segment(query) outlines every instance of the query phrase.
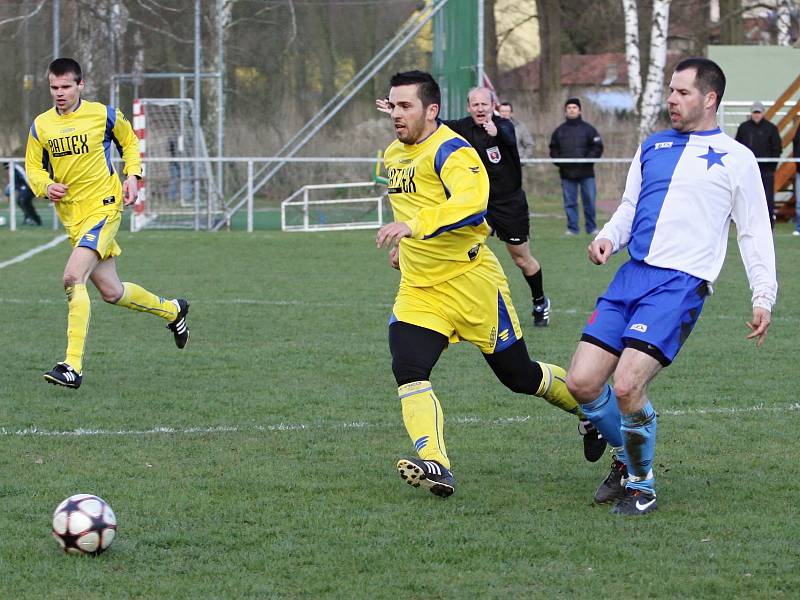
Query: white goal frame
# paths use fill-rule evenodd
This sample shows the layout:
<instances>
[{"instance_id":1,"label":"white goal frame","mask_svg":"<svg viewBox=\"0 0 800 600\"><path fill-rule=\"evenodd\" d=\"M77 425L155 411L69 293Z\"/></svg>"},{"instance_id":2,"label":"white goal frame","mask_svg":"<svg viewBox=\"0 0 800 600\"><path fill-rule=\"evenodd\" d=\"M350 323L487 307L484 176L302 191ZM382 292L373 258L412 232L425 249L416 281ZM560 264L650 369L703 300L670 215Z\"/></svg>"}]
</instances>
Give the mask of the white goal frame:
<instances>
[{"instance_id":1,"label":"white goal frame","mask_svg":"<svg viewBox=\"0 0 800 600\"><path fill-rule=\"evenodd\" d=\"M363 182L330 184L312 184L303 186L281 202L281 231L300 231L304 232L325 231L335 231L380 228L384 223L384 216L383 203L386 193L380 195L345 199L311 199L309 192L316 190L368 188L372 188L382 185L378 182L374 181ZM337 204L364 204L368 209L371 204L376 205L377 220L367 221L332 223L310 223L309 208ZM287 210L299 206L303 214L303 223L298 225L287 223Z\"/></svg>"}]
</instances>

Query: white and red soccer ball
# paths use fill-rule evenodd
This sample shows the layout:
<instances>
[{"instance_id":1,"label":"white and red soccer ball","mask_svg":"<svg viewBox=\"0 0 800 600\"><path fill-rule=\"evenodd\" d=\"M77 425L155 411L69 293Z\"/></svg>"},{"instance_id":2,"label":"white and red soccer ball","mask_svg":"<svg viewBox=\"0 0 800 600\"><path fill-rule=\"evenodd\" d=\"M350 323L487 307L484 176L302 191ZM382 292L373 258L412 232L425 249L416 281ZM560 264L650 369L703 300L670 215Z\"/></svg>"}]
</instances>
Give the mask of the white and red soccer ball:
<instances>
[{"instance_id":1,"label":"white and red soccer ball","mask_svg":"<svg viewBox=\"0 0 800 600\"><path fill-rule=\"evenodd\" d=\"M113 510L105 501L97 496L89 494L76 494L66 499L58 505L53 514L52 531L54 537L65 552L79 554L98 555L107 549L113 541L116 534L117 522Z\"/></svg>"}]
</instances>

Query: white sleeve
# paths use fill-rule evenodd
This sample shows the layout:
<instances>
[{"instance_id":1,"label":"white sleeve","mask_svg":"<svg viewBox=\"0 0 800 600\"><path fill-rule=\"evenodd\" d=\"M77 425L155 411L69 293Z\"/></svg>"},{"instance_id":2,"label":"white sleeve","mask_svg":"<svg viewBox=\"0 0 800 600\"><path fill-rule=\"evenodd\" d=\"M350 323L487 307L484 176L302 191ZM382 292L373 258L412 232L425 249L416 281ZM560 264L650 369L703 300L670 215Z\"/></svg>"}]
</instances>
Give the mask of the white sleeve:
<instances>
[{"instance_id":1,"label":"white sleeve","mask_svg":"<svg viewBox=\"0 0 800 600\"><path fill-rule=\"evenodd\" d=\"M613 245L613 252L617 252L626 246L630 240L632 224L641 190L642 177L641 172L641 145L637 150L631 163L627 177L625 189L620 204L609 221L598 234L595 239L605 238L610 240Z\"/></svg>"},{"instance_id":2,"label":"white sleeve","mask_svg":"<svg viewBox=\"0 0 800 600\"><path fill-rule=\"evenodd\" d=\"M766 202L765 194L758 166L753 157L749 156L747 161L739 171L739 178L736 185L733 201L732 218L736 225L738 245L752 292L752 303L754 308L759 307L771 311L776 299L778 286L776 277L775 256L773 238Z\"/></svg>"}]
</instances>

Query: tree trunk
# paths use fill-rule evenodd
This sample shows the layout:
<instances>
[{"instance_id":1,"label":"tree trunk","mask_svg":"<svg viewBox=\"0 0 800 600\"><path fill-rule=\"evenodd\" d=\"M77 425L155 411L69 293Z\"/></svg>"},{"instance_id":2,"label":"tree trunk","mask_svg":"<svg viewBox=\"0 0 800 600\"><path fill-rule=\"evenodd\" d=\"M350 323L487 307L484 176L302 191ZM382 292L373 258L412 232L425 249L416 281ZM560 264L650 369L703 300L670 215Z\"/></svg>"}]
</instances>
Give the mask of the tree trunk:
<instances>
[{"instance_id":1,"label":"tree trunk","mask_svg":"<svg viewBox=\"0 0 800 600\"><path fill-rule=\"evenodd\" d=\"M790 34L791 24L791 0L778 0L777 7L777 46L790 46L791 44Z\"/></svg>"},{"instance_id":2,"label":"tree trunk","mask_svg":"<svg viewBox=\"0 0 800 600\"><path fill-rule=\"evenodd\" d=\"M491 81L495 83L498 81L498 76L497 55L498 51L497 46L497 40L495 10L496 0L485 0L484 7L484 69Z\"/></svg>"},{"instance_id":3,"label":"tree trunk","mask_svg":"<svg viewBox=\"0 0 800 600\"><path fill-rule=\"evenodd\" d=\"M655 127L660 113L663 107L663 89L664 69L666 62L670 0L654 0L653 7L649 62L647 78L642 98L639 134L641 140L651 133Z\"/></svg>"},{"instance_id":4,"label":"tree trunk","mask_svg":"<svg viewBox=\"0 0 800 600\"><path fill-rule=\"evenodd\" d=\"M622 0L624 18L625 20L625 51L628 70L628 86L633 98L635 110L638 112L639 108L639 103L642 91L641 68L640 60L637 0Z\"/></svg>"},{"instance_id":5,"label":"tree trunk","mask_svg":"<svg viewBox=\"0 0 800 600\"><path fill-rule=\"evenodd\" d=\"M742 0L719 0L720 16L720 45L738 45L742 44L743 38L742 6Z\"/></svg>"},{"instance_id":6,"label":"tree trunk","mask_svg":"<svg viewBox=\"0 0 800 600\"><path fill-rule=\"evenodd\" d=\"M539 87L540 105L547 110L558 102L561 89L561 26L559 2L555 0L536 0L537 14L539 25L540 46L539 77Z\"/></svg>"}]
</instances>

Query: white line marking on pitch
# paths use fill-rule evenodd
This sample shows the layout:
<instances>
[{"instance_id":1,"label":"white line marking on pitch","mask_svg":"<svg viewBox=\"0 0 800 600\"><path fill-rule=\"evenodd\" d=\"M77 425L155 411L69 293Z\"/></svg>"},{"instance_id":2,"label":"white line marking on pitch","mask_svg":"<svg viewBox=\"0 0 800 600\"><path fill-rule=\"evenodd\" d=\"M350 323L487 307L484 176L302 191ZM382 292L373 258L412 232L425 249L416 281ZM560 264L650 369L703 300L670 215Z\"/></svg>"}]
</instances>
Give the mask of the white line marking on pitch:
<instances>
[{"instance_id":1,"label":"white line marking on pitch","mask_svg":"<svg viewBox=\"0 0 800 600\"><path fill-rule=\"evenodd\" d=\"M293 431L380 429L399 427L399 418L397 422L382 422L281 423L266 425L244 426L229 425L202 427L176 427L162 426L139 430L122 430L81 428L63 431L47 430L36 428L14 429L0 428L0 436L11 437L34 437L129 436L133 437L159 435L177 435L274 432ZM784 412L800 410L800 402L787 405L767 406L760 404L749 407L711 407L692 409L669 409L656 411L659 416L664 416L729 415ZM534 421L551 421L561 417L557 412L551 415L523 416L514 416L490 419L470 416L452 417L448 419L448 423L462 425L481 425L507 426Z\"/></svg>"},{"instance_id":2,"label":"white line marking on pitch","mask_svg":"<svg viewBox=\"0 0 800 600\"><path fill-rule=\"evenodd\" d=\"M199 300L188 297L198 305L204 304L216 306L220 305L229 306L233 305L252 306L293 306L313 308L353 308L352 302L311 302L304 300L276 300L239 298ZM0 297L0 304L28 304L32 303L45 304L63 304L63 299L48 298L30 299ZM721 314L702 314L700 319L731 320L739 321L747 318L747 313L741 315ZM574 315L579 314L588 316L591 311L582 309L570 308L555 308L550 311L556 314ZM788 321L793 322L799 320L797 315L772 315L772 321ZM376 303L369 305L359 305L363 308L370 308L383 309L392 307L393 303Z\"/></svg>"},{"instance_id":3,"label":"white line marking on pitch","mask_svg":"<svg viewBox=\"0 0 800 600\"><path fill-rule=\"evenodd\" d=\"M67 239L67 235L61 234L63 235L58 236L49 242L31 249L24 253L6 261L0 263L0 269L17 263L22 262L35 255L56 246Z\"/></svg>"}]
</instances>

